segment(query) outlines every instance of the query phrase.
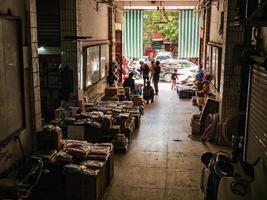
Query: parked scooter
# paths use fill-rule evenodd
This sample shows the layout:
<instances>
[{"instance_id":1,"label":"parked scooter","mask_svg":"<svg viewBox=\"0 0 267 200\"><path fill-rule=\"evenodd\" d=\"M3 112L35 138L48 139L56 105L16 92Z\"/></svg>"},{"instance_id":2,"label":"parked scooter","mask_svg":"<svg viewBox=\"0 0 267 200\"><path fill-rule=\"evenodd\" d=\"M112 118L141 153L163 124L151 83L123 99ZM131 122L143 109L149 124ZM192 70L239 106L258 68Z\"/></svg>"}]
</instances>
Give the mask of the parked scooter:
<instances>
[{"instance_id":1,"label":"parked scooter","mask_svg":"<svg viewBox=\"0 0 267 200\"><path fill-rule=\"evenodd\" d=\"M252 165L246 162L238 161L233 163L233 160L228 153L224 152L218 152L214 154L210 152L202 154L201 161L204 165L202 172L201 183L201 187L203 194L204 200L251 200L251 192L250 188L251 184L254 180L254 166L258 163L259 159Z\"/></svg>"},{"instance_id":2,"label":"parked scooter","mask_svg":"<svg viewBox=\"0 0 267 200\"><path fill-rule=\"evenodd\" d=\"M43 170L43 162L41 158L37 157L30 157L23 166L20 170L17 178L18 180L18 200L26 200L30 198L32 193L32 191L36 186L38 183L43 172L46 172L47 174L46 170Z\"/></svg>"}]
</instances>

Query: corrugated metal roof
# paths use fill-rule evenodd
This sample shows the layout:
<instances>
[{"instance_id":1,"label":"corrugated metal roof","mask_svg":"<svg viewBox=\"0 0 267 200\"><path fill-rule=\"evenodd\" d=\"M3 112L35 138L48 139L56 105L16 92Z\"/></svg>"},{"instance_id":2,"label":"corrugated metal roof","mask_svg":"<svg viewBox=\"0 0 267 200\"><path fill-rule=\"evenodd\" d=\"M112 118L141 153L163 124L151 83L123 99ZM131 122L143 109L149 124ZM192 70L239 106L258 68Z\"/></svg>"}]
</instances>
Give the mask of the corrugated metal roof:
<instances>
[{"instance_id":1,"label":"corrugated metal roof","mask_svg":"<svg viewBox=\"0 0 267 200\"><path fill-rule=\"evenodd\" d=\"M141 59L143 56L143 37L144 33L143 28L143 21L144 11L142 10L126 10L124 13L124 33L123 37L124 47L124 53L125 57L130 58L136 58Z\"/></svg>"},{"instance_id":2,"label":"corrugated metal roof","mask_svg":"<svg viewBox=\"0 0 267 200\"><path fill-rule=\"evenodd\" d=\"M199 56L199 37L200 19L199 14L194 12L193 10L180 10L179 13L179 26L178 47L178 58L195 58Z\"/></svg>"}]
</instances>

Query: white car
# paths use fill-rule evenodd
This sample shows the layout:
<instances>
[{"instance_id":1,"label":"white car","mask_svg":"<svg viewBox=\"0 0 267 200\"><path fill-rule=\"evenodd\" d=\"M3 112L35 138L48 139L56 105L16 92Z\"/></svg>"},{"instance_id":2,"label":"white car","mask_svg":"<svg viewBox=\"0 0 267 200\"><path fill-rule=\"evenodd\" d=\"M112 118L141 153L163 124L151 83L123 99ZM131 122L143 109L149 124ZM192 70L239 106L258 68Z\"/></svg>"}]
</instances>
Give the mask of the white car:
<instances>
[{"instance_id":1,"label":"white car","mask_svg":"<svg viewBox=\"0 0 267 200\"><path fill-rule=\"evenodd\" d=\"M171 81L171 74L175 71L173 70L177 69L178 79L180 81L184 81L190 78L193 78L196 73L198 69L198 65L195 64L187 60L183 59L173 59L169 60L164 64L162 64L161 72L160 76L164 81L169 82Z\"/></svg>"},{"instance_id":2,"label":"white car","mask_svg":"<svg viewBox=\"0 0 267 200\"><path fill-rule=\"evenodd\" d=\"M167 63L168 61L173 59L173 56L171 52L165 51L160 52L162 51L158 52L155 58L156 61L160 61L162 63Z\"/></svg>"}]
</instances>

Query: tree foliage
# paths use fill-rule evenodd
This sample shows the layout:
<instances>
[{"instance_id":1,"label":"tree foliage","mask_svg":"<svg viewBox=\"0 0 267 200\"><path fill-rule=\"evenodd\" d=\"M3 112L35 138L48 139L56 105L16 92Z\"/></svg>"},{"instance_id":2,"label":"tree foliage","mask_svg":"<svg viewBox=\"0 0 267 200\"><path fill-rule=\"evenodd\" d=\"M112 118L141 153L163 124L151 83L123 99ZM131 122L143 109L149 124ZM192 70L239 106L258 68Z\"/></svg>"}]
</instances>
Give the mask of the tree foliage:
<instances>
[{"instance_id":1,"label":"tree foliage","mask_svg":"<svg viewBox=\"0 0 267 200\"><path fill-rule=\"evenodd\" d=\"M178 38L178 28L179 30L178 23L178 12L176 11L172 11L158 10L156 11L146 11L144 14L144 42L145 46L150 46L152 39L152 33L154 32L158 32L166 38L164 39L174 42L176 42Z\"/></svg>"}]
</instances>

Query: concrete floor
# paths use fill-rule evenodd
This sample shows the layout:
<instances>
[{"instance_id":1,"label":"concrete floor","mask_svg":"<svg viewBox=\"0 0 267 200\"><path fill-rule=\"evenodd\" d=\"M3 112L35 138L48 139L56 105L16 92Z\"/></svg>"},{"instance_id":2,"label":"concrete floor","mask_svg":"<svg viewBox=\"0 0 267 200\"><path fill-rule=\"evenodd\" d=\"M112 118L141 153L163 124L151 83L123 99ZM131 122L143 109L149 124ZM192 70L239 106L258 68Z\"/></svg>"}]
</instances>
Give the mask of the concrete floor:
<instances>
[{"instance_id":1,"label":"concrete floor","mask_svg":"<svg viewBox=\"0 0 267 200\"><path fill-rule=\"evenodd\" d=\"M188 136L190 133L190 121L192 114L197 113L198 109L192 105L190 100L179 100L176 91L171 91L170 84L160 83L159 94L155 99L155 103L146 105L145 113L142 117L140 127L131 143L129 151L125 154L115 154L115 174L112 183L105 193L104 200L199 200L203 198L200 189L200 178L202 166L200 160L202 153L208 151L216 151L220 149L217 146L196 141L192 141Z\"/></svg>"}]
</instances>

